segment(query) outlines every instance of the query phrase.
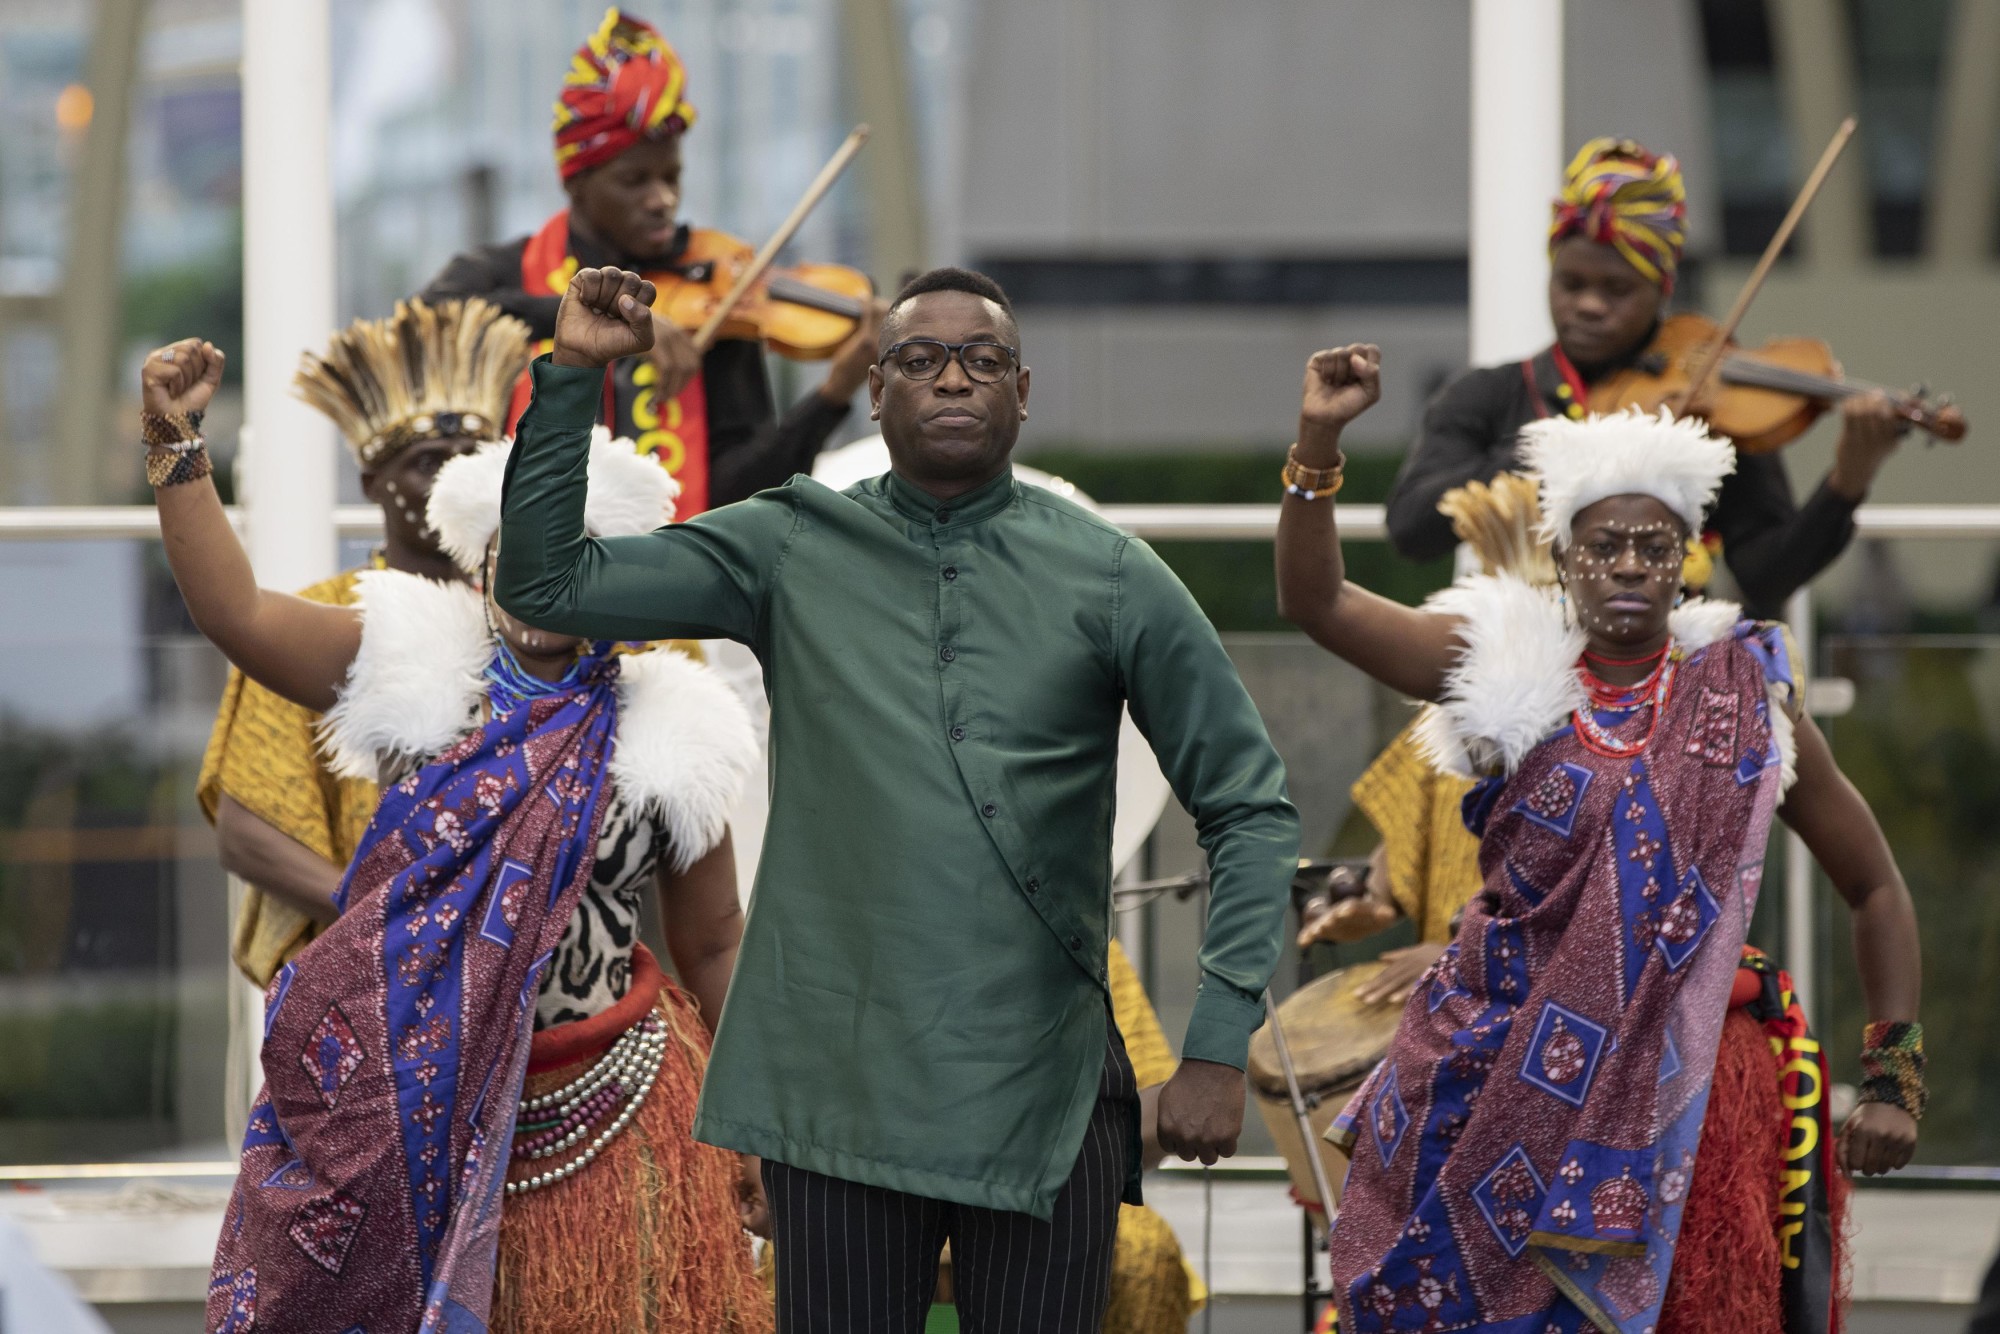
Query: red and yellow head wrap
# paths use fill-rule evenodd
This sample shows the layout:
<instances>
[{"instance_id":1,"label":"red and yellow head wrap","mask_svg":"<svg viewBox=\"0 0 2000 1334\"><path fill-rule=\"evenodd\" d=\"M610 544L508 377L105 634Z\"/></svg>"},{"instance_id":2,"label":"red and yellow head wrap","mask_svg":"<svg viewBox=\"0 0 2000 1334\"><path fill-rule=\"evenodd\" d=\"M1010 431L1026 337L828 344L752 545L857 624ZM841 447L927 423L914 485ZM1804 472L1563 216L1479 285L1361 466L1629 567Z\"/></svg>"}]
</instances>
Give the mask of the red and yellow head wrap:
<instances>
[{"instance_id":1,"label":"red and yellow head wrap","mask_svg":"<svg viewBox=\"0 0 2000 1334\"><path fill-rule=\"evenodd\" d=\"M1614 247L1633 268L1670 293L1684 245L1686 208L1683 178L1675 157L1653 153L1634 141L1605 137L1587 142L1567 167L1560 196L1554 203L1549 247L1574 236Z\"/></svg>"},{"instance_id":2,"label":"red and yellow head wrap","mask_svg":"<svg viewBox=\"0 0 2000 1334\"><path fill-rule=\"evenodd\" d=\"M685 99L685 70L672 46L651 25L608 8L601 25L576 52L554 109L555 158L563 180L611 160L643 140L676 137L694 123L697 113Z\"/></svg>"}]
</instances>

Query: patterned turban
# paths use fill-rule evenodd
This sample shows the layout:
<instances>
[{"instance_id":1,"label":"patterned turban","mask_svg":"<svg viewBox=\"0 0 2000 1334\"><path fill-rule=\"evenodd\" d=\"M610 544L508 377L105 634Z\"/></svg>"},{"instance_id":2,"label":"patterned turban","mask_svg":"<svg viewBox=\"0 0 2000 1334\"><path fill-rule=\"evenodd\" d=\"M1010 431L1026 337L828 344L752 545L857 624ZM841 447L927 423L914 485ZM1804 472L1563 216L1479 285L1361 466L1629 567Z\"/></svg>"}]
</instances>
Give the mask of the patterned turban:
<instances>
[{"instance_id":1,"label":"patterned turban","mask_svg":"<svg viewBox=\"0 0 2000 1334\"><path fill-rule=\"evenodd\" d=\"M554 110L555 158L563 180L609 161L641 141L677 137L696 121L695 109L685 99L685 71L675 51L652 26L611 7L598 28L575 53Z\"/></svg>"},{"instance_id":2,"label":"patterned turban","mask_svg":"<svg viewBox=\"0 0 2000 1334\"><path fill-rule=\"evenodd\" d=\"M1634 141L1605 137L1587 142L1567 167L1560 197L1554 202L1549 247L1573 236L1614 247L1636 270L1670 294L1685 240L1685 193L1678 161L1671 155L1656 155Z\"/></svg>"}]
</instances>

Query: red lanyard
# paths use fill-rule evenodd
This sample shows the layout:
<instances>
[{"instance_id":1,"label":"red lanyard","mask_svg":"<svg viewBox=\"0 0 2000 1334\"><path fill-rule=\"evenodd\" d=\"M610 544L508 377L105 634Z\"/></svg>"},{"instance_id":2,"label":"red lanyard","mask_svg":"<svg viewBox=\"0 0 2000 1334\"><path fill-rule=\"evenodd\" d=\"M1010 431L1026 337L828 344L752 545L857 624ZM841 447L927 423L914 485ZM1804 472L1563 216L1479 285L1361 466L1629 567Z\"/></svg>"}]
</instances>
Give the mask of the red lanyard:
<instances>
[{"instance_id":1,"label":"red lanyard","mask_svg":"<svg viewBox=\"0 0 2000 1334\"><path fill-rule=\"evenodd\" d=\"M1589 390L1580 373L1558 344L1551 347L1552 359L1570 392L1570 401L1568 416L1581 417L1588 409Z\"/></svg>"}]
</instances>

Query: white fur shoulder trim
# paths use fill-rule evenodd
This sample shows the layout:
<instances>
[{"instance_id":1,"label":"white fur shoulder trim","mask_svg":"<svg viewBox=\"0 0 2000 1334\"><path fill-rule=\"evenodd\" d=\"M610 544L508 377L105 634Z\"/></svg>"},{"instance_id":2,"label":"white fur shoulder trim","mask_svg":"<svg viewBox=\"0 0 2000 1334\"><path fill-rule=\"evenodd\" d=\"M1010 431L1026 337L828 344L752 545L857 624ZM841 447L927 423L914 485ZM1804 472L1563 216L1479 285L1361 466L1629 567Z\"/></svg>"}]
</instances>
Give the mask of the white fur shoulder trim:
<instances>
[{"instance_id":1,"label":"white fur shoulder trim","mask_svg":"<svg viewBox=\"0 0 2000 1334\"><path fill-rule=\"evenodd\" d=\"M659 820L669 835L673 869L682 872L717 845L727 828L729 812L760 757L756 732L742 698L717 671L673 650L656 649L621 659L619 731L610 769L617 793L630 808Z\"/></svg>"},{"instance_id":2,"label":"white fur shoulder trim","mask_svg":"<svg viewBox=\"0 0 2000 1334\"><path fill-rule=\"evenodd\" d=\"M446 748L464 732L471 711L484 687L484 671L493 653L480 596L466 585L438 582L398 571L370 570L358 576L355 601L362 614L362 643L335 705L320 722L320 739L332 771L340 777L378 781L385 767L400 759L428 757Z\"/></svg>"},{"instance_id":3,"label":"white fur shoulder trim","mask_svg":"<svg viewBox=\"0 0 2000 1334\"><path fill-rule=\"evenodd\" d=\"M1792 710L1797 704L1790 691L1778 683L1771 683L1766 687L1773 744L1778 748L1781 764L1780 794L1788 793L1797 779L1797 757L1796 726Z\"/></svg>"},{"instance_id":4,"label":"white fur shoulder trim","mask_svg":"<svg viewBox=\"0 0 2000 1334\"><path fill-rule=\"evenodd\" d=\"M1469 575L1427 601L1427 610L1459 618L1462 651L1447 676L1443 698L1423 711L1415 736L1421 752L1438 769L1468 777L1497 770L1509 772L1586 698L1574 668L1585 641L1581 632L1567 626L1557 597L1516 577L1505 575Z\"/></svg>"},{"instance_id":5,"label":"white fur shoulder trim","mask_svg":"<svg viewBox=\"0 0 2000 1334\"><path fill-rule=\"evenodd\" d=\"M1742 619L1741 606L1732 602L1702 598L1693 598L1674 609L1669 616L1669 635L1674 644L1688 653L1727 638Z\"/></svg>"}]
</instances>

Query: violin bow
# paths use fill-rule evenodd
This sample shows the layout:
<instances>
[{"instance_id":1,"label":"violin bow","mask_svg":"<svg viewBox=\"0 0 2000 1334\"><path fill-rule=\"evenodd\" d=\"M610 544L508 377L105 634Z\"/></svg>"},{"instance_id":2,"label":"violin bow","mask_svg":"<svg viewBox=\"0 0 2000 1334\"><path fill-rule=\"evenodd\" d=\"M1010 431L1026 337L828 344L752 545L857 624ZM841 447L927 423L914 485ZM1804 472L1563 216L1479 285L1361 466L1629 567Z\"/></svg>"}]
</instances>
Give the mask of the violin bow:
<instances>
[{"instance_id":1,"label":"violin bow","mask_svg":"<svg viewBox=\"0 0 2000 1334\"><path fill-rule=\"evenodd\" d=\"M759 251L692 338L698 352L707 352L723 324L744 295L767 271L782 248L787 244L858 153L869 137L871 127L861 123L850 133L814 179L784 221Z\"/></svg>"},{"instance_id":2,"label":"violin bow","mask_svg":"<svg viewBox=\"0 0 2000 1334\"><path fill-rule=\"evenodd\" d=\"M1838 128L1796 197L1734 302L1720 328L1718 336L1693 375L1684 402L1693 405L1725 357L1725 350L1778 258L1789 242L1799 223L1857 128L1859 118L1850 114Z\"/></svg>"}]
</instances>

